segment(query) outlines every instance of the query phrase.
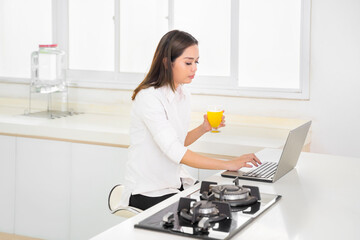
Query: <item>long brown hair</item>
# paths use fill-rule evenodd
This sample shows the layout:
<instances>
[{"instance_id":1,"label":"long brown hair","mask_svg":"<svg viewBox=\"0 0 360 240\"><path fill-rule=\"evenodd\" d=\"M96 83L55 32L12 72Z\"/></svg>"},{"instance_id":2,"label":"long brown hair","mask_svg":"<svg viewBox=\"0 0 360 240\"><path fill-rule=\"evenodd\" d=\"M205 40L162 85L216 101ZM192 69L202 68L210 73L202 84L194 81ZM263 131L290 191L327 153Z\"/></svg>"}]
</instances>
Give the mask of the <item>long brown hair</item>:
<instances>
[{"instance_id":1,"label":"long brown hair","mask_svg":"<svg viewBox=\"0 0 360 240\"><path fill-rule=\"evenodd\" d=\"M175 90L175 84L174 86L172 67L171 63L175 61L179 56L181 56L185 49L193 45L198 45L198 42L193 36L186 32L177 30L172 30L165 34L161 39L156 49L152 62L150 69L143 81L139 85L134 91L132 96L132 100L134 100L137 94L143 89L151 87L158 88L167 85L169 85L174 92Z\"/></svg>"}]
</instances>

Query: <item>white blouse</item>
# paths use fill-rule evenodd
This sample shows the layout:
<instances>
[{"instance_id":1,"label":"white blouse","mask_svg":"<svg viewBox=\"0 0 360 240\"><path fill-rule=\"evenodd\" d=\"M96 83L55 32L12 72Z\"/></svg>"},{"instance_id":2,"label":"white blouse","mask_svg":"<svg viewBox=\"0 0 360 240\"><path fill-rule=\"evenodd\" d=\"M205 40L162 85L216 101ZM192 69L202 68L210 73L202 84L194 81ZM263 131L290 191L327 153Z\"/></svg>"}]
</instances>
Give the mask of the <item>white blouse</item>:
<instances>
[{"instance_id":1,"label":"white blouse","mask_svg":"<svg viewBox=\"0 0 360 240\"><path fill-rule=\"evenodd\" d=\"M133 102L131 115L130 142L129 152L125 178L125 191L122 203L127 205L130 194L140 194L152 197L173 193L178 193L182 183L185 188L194 184L195 180L182 166L180 162L187 150L184 144L188 132L190 117L190 95L184 86L179 86L174 93L170 87L166 86L156 89L152 87L140 91Z\"/></svg>"}]
</instances>

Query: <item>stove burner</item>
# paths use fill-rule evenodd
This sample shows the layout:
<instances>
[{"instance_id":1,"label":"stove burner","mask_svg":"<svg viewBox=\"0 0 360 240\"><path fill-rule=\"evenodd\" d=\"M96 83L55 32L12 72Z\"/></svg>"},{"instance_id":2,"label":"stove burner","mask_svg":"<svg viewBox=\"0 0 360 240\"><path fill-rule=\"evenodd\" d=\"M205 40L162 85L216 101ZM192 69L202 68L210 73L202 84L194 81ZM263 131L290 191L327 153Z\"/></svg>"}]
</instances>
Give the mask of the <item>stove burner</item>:
<instances>
[{"instance_id":1,"label":"stove burner","mask_svg":"<svg viewBox=\"0 0 360 240\"><path fill-rule=\"evenodd\" d=\"M243 210L245 206L249 206L255 203L260 199L260 195L258 187L250 186L239 186L239 182L238 178L234 180L235 185L219 185L215 182L205 182L207 181L202 182L201 190L200 191L202 200L215 200L229 203L233 211Z\"/></svg>"},{"instance_id":2,"label":"stove burner","mask_svg":"<svg viewBox=\"0 0 360 240\"><path fill-rule=\"evenodd\" d=\"M220 185L216 186L210 187L216 199L223 200L239 200L248 198L250 194L250 189L241 187L242 186L226 185Z\"/></svg>"},{"instance_id":3,"label":"stove burner","mask_svg":"<svg viewBox=\"0 0 360 240\"><path fill-rule=\"evenodd\" d=\"M221 221L225 219L231 219L231 213L229 204L225 202L208 201L204 200L200 201L196 201L195 199L185 198L180 198L179 204L178 206L178 210L180 217L188 221L193 225L196 225L201 231L205 231L211 227L213 223Z\"/></svg>"},{"instance_id":4,"label":"stove burner","mask_svg":"<svg viewBox=\"0 0 360 240\"><path fill-rule=\"evenodd\" d=\"M200 202L196 202L190 210L190 213L193 214L194 214L194 210L197 209L200 216L215 216L219 214L219 211L214 203L207 201L198 201Z\"/></svg>"}]
</instances>

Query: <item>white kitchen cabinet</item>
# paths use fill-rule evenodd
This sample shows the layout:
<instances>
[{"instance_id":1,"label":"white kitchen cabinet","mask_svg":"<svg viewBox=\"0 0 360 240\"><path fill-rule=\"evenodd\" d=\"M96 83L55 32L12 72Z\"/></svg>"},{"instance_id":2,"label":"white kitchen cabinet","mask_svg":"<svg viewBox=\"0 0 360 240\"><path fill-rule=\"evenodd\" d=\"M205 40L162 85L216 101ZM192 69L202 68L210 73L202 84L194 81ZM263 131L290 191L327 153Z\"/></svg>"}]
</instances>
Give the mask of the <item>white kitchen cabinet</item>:
<instances>
[{"instance_id":1,"label":"white kitchen cabinet","mask_svg":"<svg viewBox=\"0 0 360 240\"><path fill-rule=\"evenodd\" d=\"M109 192L114 185L123 182L125 169L125 165L127 158L127 149L123 148L84 144L73 144L72 145L72 157L71 188L71 235L70 239L77 240L87 239L119 223L125 219L110 214L107 203Z\"/></svg>"},{"instance_id":2,"label":"white kitchen cabinet","mask_svg":"<svg viewBox=\"0 0 360 240\"><path fill-rule=\"evenodd\" d=\"M14 229L14 216L15 194L15 141L16 141L15 137L9 136L0 135L0 232L13 233Z\"/></svg>"},{"instance_id":3,"label":"white kitchen cabinet","mask_svg":"<svg viewBox=\"0 0 360 240\"><path fill-rule=\"evenodd\" d=\"M45 239L69 239L70 233L69 223L70 219L70 188L71 156L71 143L66 142L18 137L16 143L16 187L15 210L15 234Z\"/></svg>"},{"instance_id":4,"label":"white kitchen cabinet","mask_svg":"<svg viewBox=\"0 0 360 240\"><path fill-rule=\"evenodd\" d=\"M78 240L87 239L124 220L125 219L110 214L107 205L108 193L114 185L123 182L124 174L124 167L127 157L127 149L123 148L38 139L7 137L1 136L0 140L1 148L1 179L0 188L9 196L0 198L1 216L0 231L44 239L74 239ZM10 184L1 184L5 182Z\"/></svg>"}]
</instances>

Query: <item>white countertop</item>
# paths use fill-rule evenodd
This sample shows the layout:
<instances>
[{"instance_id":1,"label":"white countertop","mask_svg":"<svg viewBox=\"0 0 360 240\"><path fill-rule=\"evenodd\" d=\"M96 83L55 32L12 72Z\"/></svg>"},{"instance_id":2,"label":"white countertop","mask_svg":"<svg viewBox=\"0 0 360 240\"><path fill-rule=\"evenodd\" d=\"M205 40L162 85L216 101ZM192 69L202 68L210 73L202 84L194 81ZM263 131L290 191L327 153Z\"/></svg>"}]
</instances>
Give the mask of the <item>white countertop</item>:
<instances>
[{"instance_id":1,"label":"white countertop","mask_svg":"<svg viewBox=\"0 0 360 240\"><path fill-rule=\"evenodd\" d=\"M24 115L24 110L20 108L0 107L0 134L27 137L42 138L66 141L78 142L123 147L128 147L129 143L129 126L130 120L127 115L92 114L92 113L80 114L61 118L53 119L34 117Z\"/></svg>"},{"instance_id":2,"label":"white countertop","mask_svg":"<svg viewBox=\"0 0 360 240\"><path fill-rule=\"evenodd\" d=\"M360 239L360 206L359 202L360 190L356 183L360 166L360 159L309 153L302 153L299 160L297 167L275 183L265 183L245 181L240 181L240 184L255 185L259 187L261 192L278 194L282 196L281 200L232 238L235 239L321 239ZM198 184L135 216L92 238L92 240L133 239L154 239L158 240L167 239L187 239L180 236L134 228L135 224L156 212L164 207L176 202L179 198L199 189L200 185ZM218 173L206 180L222 183L229 183L234 179L222 178Z\"/></svg>"},{"instance_id":3,"label":"white countertop","mask_svg":"<svg viewBox=\"0 0 360 240\"><path fill-rule=\"evenodd\" d=\"M24 108L8 107L0 105L0 134L14 136L39 138L104 145L118 147L128 147L130 142L129 135L129 129L130 121L129 114L105 114L87 113L56 119L52 119L33 117L24 115ZM289 130L305 122L305 120L262 117L254 117L233 115L227 114L226 119L227 126L221 129L221 133L207 133L189 148L197 152L227 156L237 156L249 152L256 152L264 148L280 148L284 144ZM195 127L199 125L203 118L201 113L193 113L192 118L191 127ZM310 143L310 133L307 142Z\"/></svg>"}]
</instances>

